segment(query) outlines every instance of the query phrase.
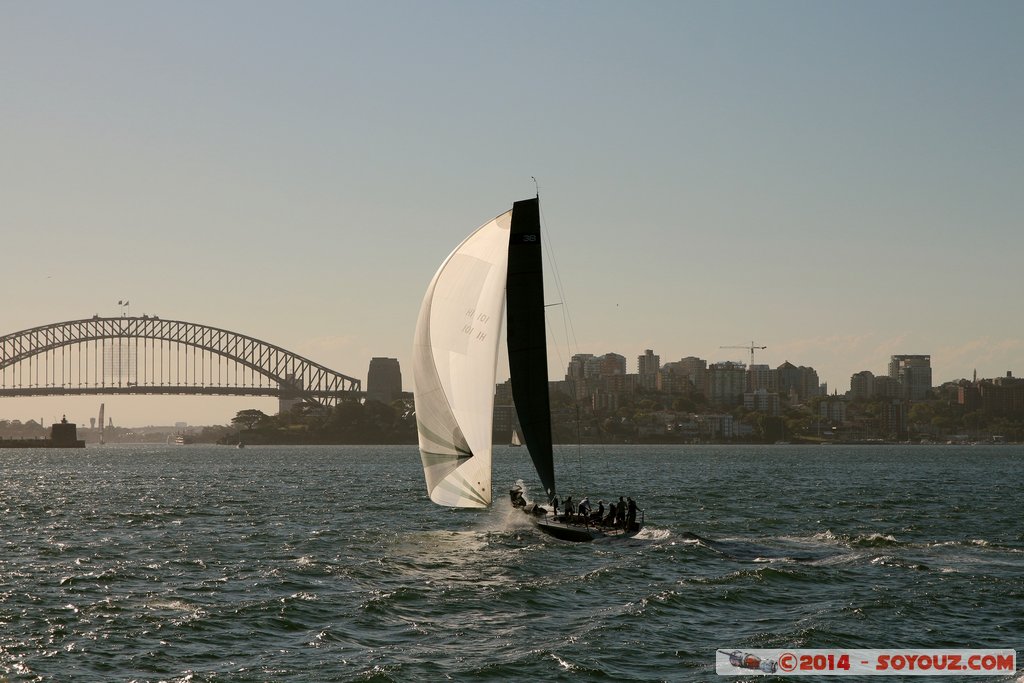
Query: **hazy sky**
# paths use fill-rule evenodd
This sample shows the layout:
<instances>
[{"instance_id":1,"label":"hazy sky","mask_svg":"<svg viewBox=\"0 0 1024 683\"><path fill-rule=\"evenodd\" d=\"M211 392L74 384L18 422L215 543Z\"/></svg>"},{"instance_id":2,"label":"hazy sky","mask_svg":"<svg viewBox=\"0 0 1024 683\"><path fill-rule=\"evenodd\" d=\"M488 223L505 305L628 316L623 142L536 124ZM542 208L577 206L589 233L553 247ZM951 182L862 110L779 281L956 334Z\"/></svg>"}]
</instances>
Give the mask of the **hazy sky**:
<instances>
[{"instance_id":1,"label":"hazy sky","mask_svg":"<svg viewBox=\"0 0 1024 683\"><path fill-rule=\"evenodd\" d=\"M757 342L759 363L812 365L831 390L846 391L856 371L884 373L892 353L931 353L934 381L1024 372L1024 229L1024 2L599 2L252 2L0 2L0 283L3 293L0 335L61 320L119 314L118 299L131 300L131 312L204 323L254 336L364 380L371 356L398 357L411 390L411 338L422 293L441 260L470 231L534 192L533 175L539 180L547 242L554 248L576 344L552 359L552 377L561 378L569 352L622 353L636 371L636 357L652 347L665 363L691 354L710 360L750 360L747 352L718 347ZM127 397L0 400L0 418L88 420L102 400L116 424L225 423L242 407L276 410L273 400ZM561 298L549 281L548 301Z\"/></svg>"}]
</instances>

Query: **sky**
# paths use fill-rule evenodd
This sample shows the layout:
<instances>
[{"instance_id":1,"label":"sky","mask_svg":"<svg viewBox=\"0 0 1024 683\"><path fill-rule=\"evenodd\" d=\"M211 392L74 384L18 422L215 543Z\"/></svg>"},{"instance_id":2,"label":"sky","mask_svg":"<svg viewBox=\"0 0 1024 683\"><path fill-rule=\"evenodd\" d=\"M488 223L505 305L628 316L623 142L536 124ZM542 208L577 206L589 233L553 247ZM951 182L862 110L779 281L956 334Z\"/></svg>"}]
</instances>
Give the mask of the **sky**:
<instances>
[{"instance_id":1,"label":"sky","mask_svg":"<svg viewBox=\"0 0 1024 683\"><path fill-rule=\"evenodd\" d=\"M564 303L551 327L570 321L569 346L550 357L552 379L560 379L571 353L622 353L635 373L637 356L652 348L664 363L688 356L749 362L750 352L720 347L757 344L755 363L811 365L832 391L845 392L855 372L885 373L892 354L931 354L934 381L1024 374L1024 229L1024 40L1024 4L1013 1L806 2L575 1L169 2L0 2L0 335L64 320L120 314L118 300L130 300L130 312L211 325L259 338L363 381L372 356L399 358L406 390L412 390L411 339L422 294L441 261L466 234L540 188L544 232L561 290L549 274L547 299ZM103 401L116 425L225 424L244 407L276 412L272 398L109 397L0 398L0 419L88 419Z\"/></svg>"}]
</instances>

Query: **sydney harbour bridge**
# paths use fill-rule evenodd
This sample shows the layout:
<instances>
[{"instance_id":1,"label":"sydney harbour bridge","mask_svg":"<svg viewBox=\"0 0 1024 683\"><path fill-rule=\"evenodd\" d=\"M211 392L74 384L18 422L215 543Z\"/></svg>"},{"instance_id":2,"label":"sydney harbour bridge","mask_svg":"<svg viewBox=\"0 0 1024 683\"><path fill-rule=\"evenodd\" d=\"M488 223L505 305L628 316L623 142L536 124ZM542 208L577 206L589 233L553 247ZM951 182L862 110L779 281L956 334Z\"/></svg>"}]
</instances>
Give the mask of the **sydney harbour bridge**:
<instances>
[{"instance_id":1,"label":"sydney harbour bridge","mask_svg":"<svg viewBox=\"0 0 1024 683\"><path fill-rule=\"evenodd\" d=\"M201 324L144 316L98 317L50 324L0 336L0 397L117 394L157 394L241 396L269 396L327 406L361 397L361 382L271 344L249 336Z\"/></svg>"}]
</instances>

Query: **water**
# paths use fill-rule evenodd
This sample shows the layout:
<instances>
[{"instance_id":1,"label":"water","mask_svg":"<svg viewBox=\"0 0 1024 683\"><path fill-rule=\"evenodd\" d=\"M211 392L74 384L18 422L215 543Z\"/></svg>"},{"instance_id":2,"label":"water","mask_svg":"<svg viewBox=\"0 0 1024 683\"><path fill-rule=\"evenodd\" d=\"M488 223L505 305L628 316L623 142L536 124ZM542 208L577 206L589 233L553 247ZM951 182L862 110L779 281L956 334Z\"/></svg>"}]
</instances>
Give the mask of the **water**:
<instances>
[{"instance_id":1,"label":"water","mask_svg":"<svg viewBox=\"0 0 1024 683\"><path fill-rule=\"evenodd\" d=\"M596 499L631 494L647 512L648 527L638 538L581 545L554 541L521 523L503 497L488 511L457 511L433 506L426 497L416 449L408 447L274 447L134 446L65 451L0 451L3 552L0 556L0 681L477 681L534 680L597 681L721 681L713 671L716 648L1017 647L1024 636L1024 532L1022 528L1024 447L593 447L559 452L564 492ZM525 449L500 449L495 456L495 491L532 472Z\"/></svg>"}]
</instances>

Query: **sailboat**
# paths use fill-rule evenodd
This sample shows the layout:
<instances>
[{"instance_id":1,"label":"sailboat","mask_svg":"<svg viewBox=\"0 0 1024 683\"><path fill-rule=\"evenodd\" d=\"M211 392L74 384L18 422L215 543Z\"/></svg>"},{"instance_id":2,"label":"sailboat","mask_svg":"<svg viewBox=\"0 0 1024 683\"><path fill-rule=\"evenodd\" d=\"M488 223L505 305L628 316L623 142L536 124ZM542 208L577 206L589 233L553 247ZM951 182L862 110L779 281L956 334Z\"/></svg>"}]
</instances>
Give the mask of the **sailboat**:
<instances>
[{"instance_id":1,"label":"sailboat","mask_svg":"<svg viewBox=\"0 0 1024 683\"><path fill-rule=\"evenodd\" d=\"M517 429L513 429L510 441L510 447L521 447L522 445Z\"/></svg>"},{"instance_id":2,"label":"sailboat","mask_svg":"<svg viewBox=\"0 0 1024 683\"><path fill-rule=\"evenodd\" d=\"M539 198L514 202L512 209L487 222L462 241L442 263L426 291L417 320L413 353L414 389L419 445L428 494L434 503L450 507L484 508L491 504L492 429L495 379L503 317L508 317L506 343L513 396L523 440L542 485L547 505L556 500L547 362ZM643 525L634 524L632 529L612 531L554 516L543 506L526 502L521 491L512 488L513 505L525 511L542 531L566 540L587 541L608 534L630 535Z\"/></svg>"}]
</instances>

